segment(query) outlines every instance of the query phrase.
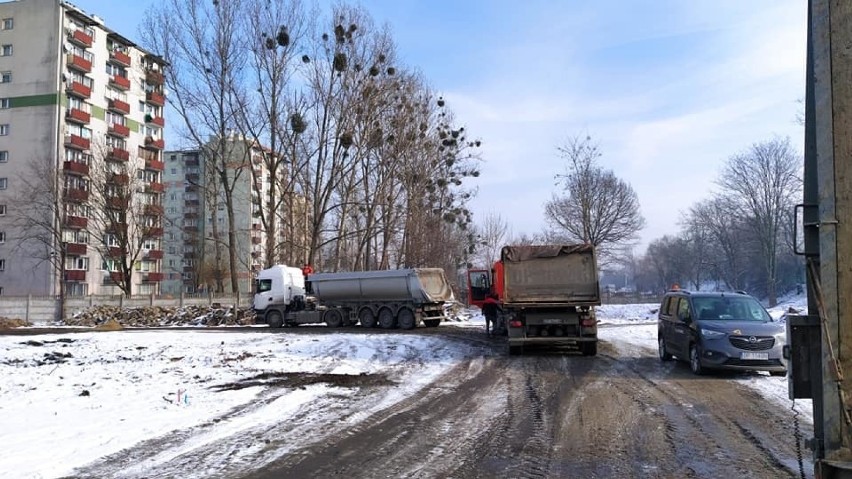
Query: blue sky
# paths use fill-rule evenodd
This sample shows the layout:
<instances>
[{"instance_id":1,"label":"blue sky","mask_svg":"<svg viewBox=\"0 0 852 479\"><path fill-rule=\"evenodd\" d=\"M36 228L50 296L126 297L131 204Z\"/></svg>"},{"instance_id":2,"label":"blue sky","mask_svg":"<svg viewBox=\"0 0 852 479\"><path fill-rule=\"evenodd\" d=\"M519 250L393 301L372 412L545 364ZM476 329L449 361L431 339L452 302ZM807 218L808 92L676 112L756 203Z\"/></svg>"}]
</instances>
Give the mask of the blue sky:
<instances>
[{"instance_id":1,"label":"blue sky","mask_svg":"<svg viewBox=\"0 0 852 479\"><path fill-rule=\"evenodd\" d=\"M589 134L599 142L603 157L600 162L634 187L648 225L641 234L639 254L652 239L677 232L681 213L713 192L714 181L726 158L755 142L788 136L801 152L803 130L795 121L804 93L806 2L799 0L551 0L474 0L365 0L361 2L378 23L390 25L403 63L418 69L443 96L471 135L482 139L483 173L476 184L478 195L472 206L477 219L494 212L505 217L515 234L539 232L544 226L543 205L557 189L553 176L565 170L555 148L571 136ZM157 1L76 0L74 4L105 19L107 25L133 39L144 11Z\"/></svg>"}]
</instances>

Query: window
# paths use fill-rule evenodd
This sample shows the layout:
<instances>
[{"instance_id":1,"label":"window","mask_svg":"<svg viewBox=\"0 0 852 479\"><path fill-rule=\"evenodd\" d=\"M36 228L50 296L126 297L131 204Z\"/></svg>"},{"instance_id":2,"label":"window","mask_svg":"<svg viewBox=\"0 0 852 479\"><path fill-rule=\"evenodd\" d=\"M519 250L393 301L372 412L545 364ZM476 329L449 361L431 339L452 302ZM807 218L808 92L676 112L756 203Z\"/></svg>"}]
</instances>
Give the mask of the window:
<instances>
[{"instance_id":1,"label":"window","mask_svg":"<svg viewBox=\"0 0 852 479\"><path fill-rule=\"evenodd\" d=\"M0 152L0 163L4 163L8 162L9 156L9 152L5 150L1 151Z\"/></svg>"},{"instance_id":2,"label":"window","mask_svg":"<svg viewBox=\"0 0 852 479\"><path fill-rule=\"evenodd\" d=\"M14 25L14 23L13 18L4 18L2 21L2 29L5 30L9 30L13 29Z\"/></svg>"},{"instance_id":3,"label":"window","mask_svg":"<svg viewBox=\"0 0 852 479\"><path fill-rule=\"evenodd\" d=\"M7 136L9 133L9 124L0 124L0 136Z\"/></svg>"},{"instance_id":4,"label":"window","mask_svg":"<svg viewBox=\"0 0 852 479\"><path fill-rule=\"evenodd\" d=\"M6 109L10 108L10 99L8 98L0 98L0 109Z\"/></svg>"},{"instance_id":5,"label":"window","mask_svg":"<svg viewBox=\"0 0 852 479\"><path fill-rule=\"evenodd\" d=\"M4 204L0 204L0 216L5 216L6 214L6 205Z\"/></svg>"},{"instance_id":6,"label":"window","mask_svg":"<svg viewBox=\"0 0 852 479\"><path fill-rule=\"evenodd\" d=\"M5 267L6 263L5 259L0 259L0 271L5 271Z\"/></svg>"},{"instance_id":7,"label":"window","mask_svg":"<svg viewBox=\"0 0 852 479\"><path fill-rule=\"evenodd\" d=\"M12 81L12 72L10 71L3 71L5 72L0 72L0 83L11 83Z\"/></svg>"},{"instance_id":8,"label":"window","mask_svg":"<svg viewBox=\"0 0 852 479\"><path fill-rule=\"evenodd\" d=\"M72 258L66 258L66 262L65 267L68 270L78 270L89 271L89 261L88 257L74 257Z\"/></svg>"},{"instance_id":9,"label":"window","mask_svg":"<svg viewBox=\"0 0 852 479\"><path fill-rule=\"evenodd\" d=\"M13 50L13 46L10 44L4 44L0 50L0 56L12 56Z\"/></svg>"},{"instance_id":10,"label":"window","mask_svg":"<svg viewBox=\"0 0 852 479\"><path fill-rule=\"evenodd\" d=\"M682 320L687 317L691 317L691 309L689 306L689 301L685 298L681 298L678 307L678 317Z\"/></svg>"},{"instance_id":11,"label":"window","mask_svg":"<svg viewBox=\"0 0 852 479\"><path fill-rule=\"evenodd\" d=\"M5 243L6 239L6 233L4 232L0 232L0 244Z\"/></svg>"},{"instance_id":12,"label":"window","mask_svg":"<svg viewBox=\"0 0 852 479\"><path fill-rule=\"evenodd\" d=\"M3 190L7 188L8 179L4 177L2 178L0 178L0 190Z\"/></svg>"}]
</instances>

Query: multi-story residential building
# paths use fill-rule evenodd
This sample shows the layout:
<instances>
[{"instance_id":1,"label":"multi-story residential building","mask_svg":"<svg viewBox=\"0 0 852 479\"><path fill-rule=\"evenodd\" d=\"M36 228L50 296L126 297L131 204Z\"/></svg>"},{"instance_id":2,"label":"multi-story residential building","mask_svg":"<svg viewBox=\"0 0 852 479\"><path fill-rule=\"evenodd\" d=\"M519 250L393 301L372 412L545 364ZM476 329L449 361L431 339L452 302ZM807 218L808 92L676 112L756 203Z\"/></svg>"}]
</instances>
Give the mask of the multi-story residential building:
<instances>
[{"instance_id":1,"label":"multi-story residential building","mask_svg":"<svg viewBox=\"0 0 852 479\"><path fill-rule=\"evenodd\" d=\"M120 285L130 284L133 294L159 293L159 282L163 279L162 220L164 125L164 61L103 24L99 18L61 0L20 0L0 3L0 294L55 294L61 284L68 295L121 294ZM51 245L35 245L20 234L20 224L14 221L27 206L17 201L26 195L24 178L32 174L32 163L45 160L53 166L55 178L43 178L56 183L56 214L52 226L62 236ZM65 261L57 266L48 260L58 255ZM133 266L126 282L127 269L117 266L123 262ZM129 193L119 199L117 190Z\"/></svg>"}]
</instances>

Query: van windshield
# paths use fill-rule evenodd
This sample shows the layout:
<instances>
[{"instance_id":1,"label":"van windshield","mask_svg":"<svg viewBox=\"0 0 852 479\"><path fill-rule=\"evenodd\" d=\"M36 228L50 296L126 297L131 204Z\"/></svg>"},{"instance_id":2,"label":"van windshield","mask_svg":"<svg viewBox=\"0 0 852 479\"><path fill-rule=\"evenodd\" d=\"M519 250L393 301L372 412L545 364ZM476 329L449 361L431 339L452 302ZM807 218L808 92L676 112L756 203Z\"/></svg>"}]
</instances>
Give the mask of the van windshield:
<instances>
[{"instance_id":1,"label":"van windshield","mask_svg":"<svg viewBox=\"0 0 852 479\"><path fill-rule=\"evenodd\" d=\"M734 320L759 321L763 322L773 320L759 302L752 298L746 297L726 297L699 297L693 298L693 303L698 320Z\"/></svg>"}]
</instances>

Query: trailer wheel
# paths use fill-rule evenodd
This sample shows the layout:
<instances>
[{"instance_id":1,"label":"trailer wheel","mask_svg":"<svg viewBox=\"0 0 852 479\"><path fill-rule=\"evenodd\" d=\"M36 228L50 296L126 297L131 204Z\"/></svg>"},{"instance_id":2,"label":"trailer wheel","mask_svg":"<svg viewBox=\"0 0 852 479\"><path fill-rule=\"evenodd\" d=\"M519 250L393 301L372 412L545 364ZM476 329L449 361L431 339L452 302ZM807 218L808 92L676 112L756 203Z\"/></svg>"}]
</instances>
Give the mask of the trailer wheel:
<instances>
[{"instance_id":1,"label":"trailer wheel","mask_svg":"<svg viewBox=\"0 0 852 479\"><path fill-rule=\"evenodd\" d=\"M359 313L359 320L362 327L369 328L374 328L376 325L376 318L370 309L364 308Z\"/></svg>"},{"instance_id":2,"label":"trailer wheel","mask_svg":"<svg viewBox=\"0 0 852 479\"><path fill-rule=\"evenodd\" d=\"M415 315L413 311L407 308L404 308L399 311L397 318L397 321L400 328L406 330L412 329L416 327L416 319Z\"/></svg>"},{"instance_id":3,"label":"trailer wheel","mask_svg":"<svg viewBox=\"0 0 852 479\"><path fill-rule=\"evenodd\" d=\"M423 322L426 327L430 327L430 328L439 326L440 322L440 319L424 319Z\"/></svg>"},{"instance_id":4,"label":"trailer wheel","mask_svg":"<svg viewBox=\"0 0 852 479\"><path fill-rule=\"evenodd\" d=\"M340 311L336 309L331 309L326 311L323 317L324 321L328 327L333 328L340 328L343 324L343 319L342 315Z\"/></svg>"},{"instance_id":5,"label":"trailer wheel","mask_svg":"<svg viewBox=\"0 0 852 479\"><path fill-rule=\"evenodd\" d=\"M281 328L283 325L283 318L280 312L276 311L270 311L266 316L267 322L270 328Z\"/></svg>"},{"instance_id":6,"label":"trailer wheel","mask_svg":"<svg viewBox=\"0 0 852 479\"><path fill-rule=\"evenodd\" d=\"M384 308L379 311L378 320L380 326L384 329L392 329L396 327L396 319L393 314L391 310L387 308Z\"/></svg>"}]
</instances>

